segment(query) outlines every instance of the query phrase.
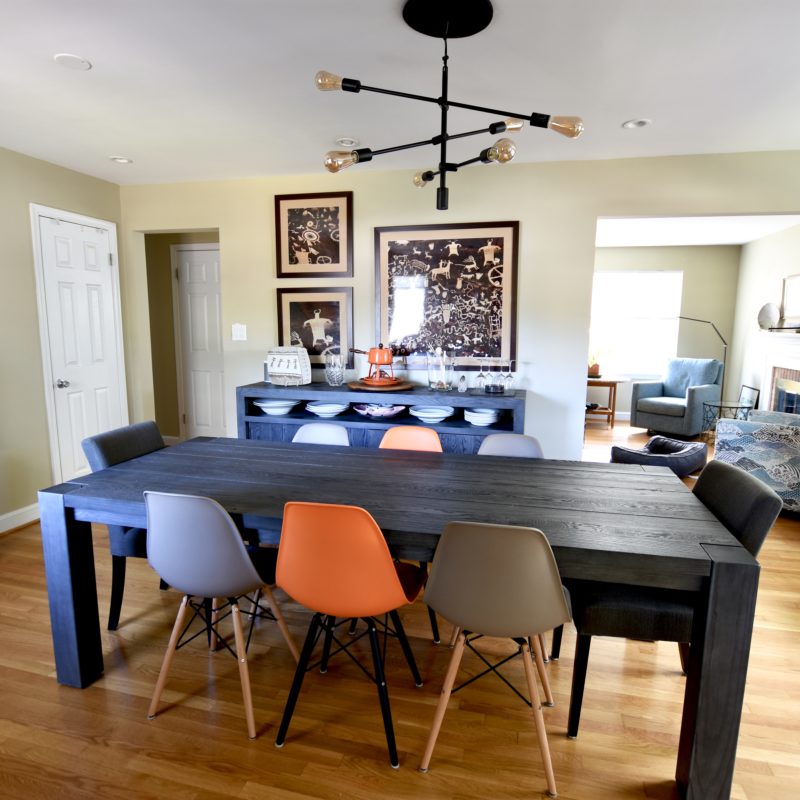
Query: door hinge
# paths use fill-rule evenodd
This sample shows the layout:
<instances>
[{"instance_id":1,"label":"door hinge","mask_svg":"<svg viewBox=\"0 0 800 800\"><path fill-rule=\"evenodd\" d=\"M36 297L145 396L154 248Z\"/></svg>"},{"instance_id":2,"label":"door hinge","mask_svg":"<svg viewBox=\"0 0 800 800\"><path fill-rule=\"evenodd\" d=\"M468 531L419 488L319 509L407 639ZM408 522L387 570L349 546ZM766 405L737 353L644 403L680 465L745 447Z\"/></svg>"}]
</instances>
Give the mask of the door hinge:
<instances>
[{"instance_id":1,"label":"door hinge","mask_svg":"<svg viewBox=\"0 0 800 800\"><path fill-rule=\"evenodd\" d=\"M186 419L186 415L185 412L182 416L183 424L185 425L187 421Z\"/></svg>"},{"instance_id":2,"label":"door hinge","mask_svg":"<svg viewBox=\"0 0 800 800\"><path fill-rule=\"evenodd\" d=\"M180 280L179 273L179 268L176 268L175 271L175 277L176 281L178 281Z\"/></svg>"},{"instance_id":3,"label":"door hinge","mask_svg":"<svg viewBox=\"0 0 800 800\"><path fill-rule=\"evenodd\" d=\"M109 266L113 266L113 256L111 252L108 253L108 258Z\"/></svg>"}]
</instances>

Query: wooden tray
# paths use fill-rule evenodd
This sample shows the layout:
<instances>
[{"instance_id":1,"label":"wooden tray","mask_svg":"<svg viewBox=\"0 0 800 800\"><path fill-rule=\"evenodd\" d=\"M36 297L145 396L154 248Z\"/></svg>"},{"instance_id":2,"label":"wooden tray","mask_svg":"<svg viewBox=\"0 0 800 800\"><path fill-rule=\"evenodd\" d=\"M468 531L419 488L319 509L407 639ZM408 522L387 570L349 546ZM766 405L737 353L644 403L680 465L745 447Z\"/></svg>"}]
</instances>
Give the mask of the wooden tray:
<instances>
[{"instance_id":1,"label":"wooden tray","mask_svg":"<svg viewBox=\"0 0 800 800\"><path fill-rule=\"evenodd\" d=\"M348 387L354 390L377 391L403 391L414 387L414 384L408 381L401 381L397 383L389 385L381 386L365 383L361 380L346 383Z\"/></svg>"}]
</instances>

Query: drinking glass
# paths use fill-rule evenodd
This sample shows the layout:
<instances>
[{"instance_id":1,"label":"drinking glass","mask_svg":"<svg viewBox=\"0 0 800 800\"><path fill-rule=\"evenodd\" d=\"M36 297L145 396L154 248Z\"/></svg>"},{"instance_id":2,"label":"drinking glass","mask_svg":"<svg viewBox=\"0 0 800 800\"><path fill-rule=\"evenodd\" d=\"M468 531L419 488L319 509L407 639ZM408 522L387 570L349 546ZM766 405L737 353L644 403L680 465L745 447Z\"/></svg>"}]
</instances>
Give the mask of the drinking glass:
<instances>
[{"instance_id":1,"label":"drinking glass","mask_svg":"<svg viewBox=\"0 0 800 800\"><path fill-rule=\"evenodd\" d=\"M484 374L484 369L485 357L480 359L480 363L479 372L475 379L475 388L480 391L484 390L484 386L486 381L486 377Z\"/></svg>"},{"instance_id":2,"label":"drinking glass","mask_svg":"<svg viewBox=\"0 0 800 800\"><path fill-rule=\"evenodd\" d=\"M342 355L335 353L329 353L325 355L325 375L327 383L331 386L339 386L343 384L344 380L344 364Z\"/></svg>"}]
</instances>

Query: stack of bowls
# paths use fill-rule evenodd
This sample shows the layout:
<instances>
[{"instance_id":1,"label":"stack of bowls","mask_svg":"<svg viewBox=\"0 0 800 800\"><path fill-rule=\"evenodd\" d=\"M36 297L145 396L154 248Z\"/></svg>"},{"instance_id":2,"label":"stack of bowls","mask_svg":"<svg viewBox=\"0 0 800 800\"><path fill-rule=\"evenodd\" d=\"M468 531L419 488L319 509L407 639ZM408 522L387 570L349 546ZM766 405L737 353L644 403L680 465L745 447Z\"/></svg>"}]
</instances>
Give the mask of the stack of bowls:
<instances>
[{"instance_id":1,"label":"stack of bowls","mask_svg":"<svg viewBox=\"0 0 800 800\"><path fill-rule=\"evenodd\" d=\"M424 423L429 424L436 424L451 416L454 412L454 408L450 406L414 406L409 409L409 413Z\"/></svg>"},{"instance_id":2,"label":"stack of bowls","mask_svg":"<svg viewBox=\"0 0 800 800\"><path fill-rule=\"evenodd\" d=\"M346 410L349 406L348 404L317 401L306 403L306 410L321 418L330 418L335 416Z\"/></svg>"},{"instance_id":3,"label":"stack of bowls","mask_svg":"<svg viewBox=\"0 0 800 800\"><path fill-rule=\"evenodd\" d=\"M480 426L487 426L496 422L500 413L498 409L490 408L473 408L464 410L464 416L466 421L473 425Z\"/></svg>"},{"instance_id":4,"label":"stack of bowls","mask_svg":"<svg viewBox=\"0 0 800 800\"><path fill-rule=\"evenodd\" d=\"M253 400L253 404L262 410L266 414L274 416L286 415L298 402L297 400L284 400L278 399L276 400L265 399L261 400Z\"/></svg>"}]
</instances>

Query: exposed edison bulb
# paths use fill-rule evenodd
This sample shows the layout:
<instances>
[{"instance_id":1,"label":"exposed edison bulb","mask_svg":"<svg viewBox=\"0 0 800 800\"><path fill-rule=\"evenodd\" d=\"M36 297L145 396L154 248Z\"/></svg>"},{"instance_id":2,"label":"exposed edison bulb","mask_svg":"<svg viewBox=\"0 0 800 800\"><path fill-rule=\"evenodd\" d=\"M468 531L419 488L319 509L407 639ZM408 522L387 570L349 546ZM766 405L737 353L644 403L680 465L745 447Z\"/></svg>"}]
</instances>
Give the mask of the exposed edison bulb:
<instances>
[{"instance_id":1,"label":"exposed edison bulb","mask_svg":"<svg viewBox=\"0 0 800 800\"><path fill-rule=\"evenodd\" d=\"M425 186L432 180L433 176L432 171L428 170L421 170L414 175L413 179L413 183L416 187L421 188Z\"/></svg>"},{"instance_id":2,"label":"exposed edison bulb","mask_svg":"<svg viewBox=\"0 0 800 800\"><path fill-rule=\"evenodd\" d=\"M584 130L583 121L580 117L572 116L551 116L548 122L548 128L568 138L576 138L581 135Z\"/></svg>"},{"instance_id":3,"label":"exposed edison bulb","mask_svg":"<svg viewBox=\"0 0 800 800\"><path fill-rule=\"evenodd\" d=\"M517 119L511 118L504 121L506 131L511 131L513 132L522 130L525 123L525 121Z\"/></svg>"},{"instance_id":4,"label":"exposed edison bulb","mask_svg":"<svg viewBox=\"0 0 800 800\"><path fill-rule=\"evenodd\" d=\"M488 150L487 155L488 160L500 163L506 163L515 157L516 149L515 143L511 140L506 138L498 139Z\"/></svg>"},{"instance_id":5,"label":"exposed edison bulb","mask_svg":"<svg viewBox=\"0 0 800 800\"><path fill-rule=\"evenodd\" d=\"M318 90L325 91L330 91L341 90L343 78L339 76L321 69L315 76L315 85Z\"/></svg>"},{"instance_id":6,"label":"exposed edison bulb","mask_svg":"<svg viewBox=\"0 0 800 800\"><path fill-rule=\"evenodd\" d=\"M325 155L324 166L329 172L334 173L358 163L358 154L354 151L330 151Z\"/></svg>"}]
</instances>

